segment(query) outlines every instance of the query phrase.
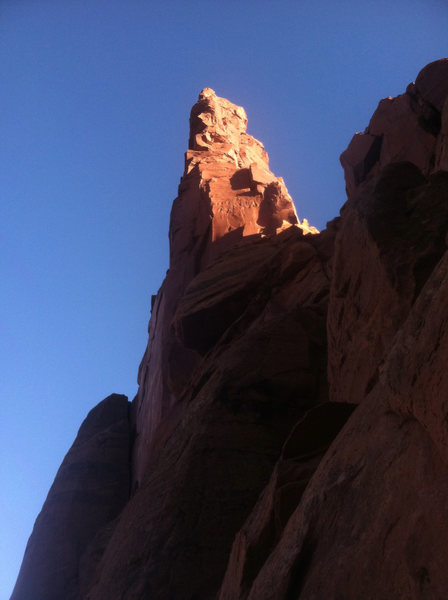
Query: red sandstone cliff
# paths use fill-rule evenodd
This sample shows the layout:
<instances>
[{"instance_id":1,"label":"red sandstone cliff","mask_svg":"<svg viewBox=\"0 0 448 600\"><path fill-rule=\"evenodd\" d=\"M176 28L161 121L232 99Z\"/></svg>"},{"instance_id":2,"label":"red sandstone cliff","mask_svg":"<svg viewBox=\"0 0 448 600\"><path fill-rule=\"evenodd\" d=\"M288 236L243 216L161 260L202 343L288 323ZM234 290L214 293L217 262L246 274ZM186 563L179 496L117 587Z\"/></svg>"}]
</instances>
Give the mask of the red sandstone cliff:
<instances>
[{"instance_id":1,"label":"red sandstone cliff","mask_svg":"<svg viewBox=\"0 0 448 600\"><path fill-rule=\"evenodd\" d=\"M356 134L341 159L345 171L348 199L339 216L320 234L299 219L283 182L270 172L263 146L246 133L245 111L204 89L192 110L185 172L172 210L170 229L170 269L154 303L149 329L149 344L139 370L139 392L131 407L130 426L126 399L109 398L91 412L62 465L30 540L12 600L243 599L445 599L448 595L448 525L447 442L448 272L446 234L448 223L448 64L448 58L426 66L402 96L382 100L364 133ZM88 495L89 511L82 512Z\"/></svg>"},{"instance_id":2,"label":"red sandstone cliff","mask_svg":"<svg viewBox=\"0 0 448 600\"><path fill-rule=\"evenodd\" d=\"M179 188L179 194L173 203L170 226L170 267L165 280L155 300L149 327L149 343L139 369L139 389L135 407L135 418L137 434L134 451L134 477L137 483L141 480L151 453L150 445L155 431L161 421L177 402L199 358L198 353L182 343L172 328L173 317L188 284L201 271L239 241L251 236L272 235L295 223L303 230L316 232L315 228L309 228L306 221L299 223L295 208L282 179L274 176L269 169L267 155L262 144L246 133L247 119L244 109L216 96L213 90L204 88L191 112L189 148L185 156L185 170Z\"/></svg>"}]
</instances>

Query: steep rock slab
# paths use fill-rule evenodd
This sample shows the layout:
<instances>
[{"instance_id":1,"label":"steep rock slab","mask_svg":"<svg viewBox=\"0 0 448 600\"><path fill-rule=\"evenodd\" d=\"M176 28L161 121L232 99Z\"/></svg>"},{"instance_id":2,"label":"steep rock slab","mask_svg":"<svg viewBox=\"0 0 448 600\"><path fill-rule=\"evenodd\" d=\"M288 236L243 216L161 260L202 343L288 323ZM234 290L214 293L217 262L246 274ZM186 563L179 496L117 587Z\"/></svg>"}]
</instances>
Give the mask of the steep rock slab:
<instances>
[{"instance_id":1,"label":"steep rock slab","mask_svg":"<svg viewBox=\"0 0 448 600\"><path fill-rule=\"evenodd\" d=\"M91 579L105 540L101 542L100 537L110 535L113 522L129 499L130 479L130 442L129 403L125 396L113 394L91 410L83 423L73 444L63 461L36 522L27 546L19 576L10 600L77 600L83 597L83 591L92 583ZM86 561L83 555L89 556Z\"/></svg>"},{"instance_id":2,"label":"steep rock slab","mask_svg":"<svg viewBox=\"0 0 448 600\"><path fill-rule=\"evenodd\" d=\"M247 119L244 109L216 96L213 90L205 88L191 110L189 148L185 156L185 171L180 183L178 196L173 203L170 225L170 268L155 301L149 326L148 345L140 366L138 379L139 389L133 410L137 437L134 450L134 481L136 486L142 479L152 439L157 427L178 400L198 362L198 354L181 344L170 326L179 302L189 282L206 266L247 236L273 235L294 224L309 234L318 232L305 221L300 223L293 203L282 179L275 177L269 169L267 155L262 144L246 133Z\"/></svg>"},{"instance_id":3,"label":"steep rock slab","mask_svg":"<svg viewBox=\"0 0 448 600\"><path fill-rule=\"evenodd\" d=\"M414 302L431 271L446 249L445 234L448 223L447 196L447 174L438 170L445 164L446 136L446 115L440 113L448 93L448 59L442 59L425 67L403 95L382 100L363 134L357 134L340 158L344 168L349 198L341 211L340 232L336 243L328 322L330 396L332 400L356 403L361 401L375 385L382 367L383 356Z\"/></svg>"},{"instance_id":4,"label":"steep rock slab","mask_svg":"<svg viewBox=\"0 0 448 600\"><path fill-rule=\"evenodd\" d=\"M448 171L448 96L445 101L444 106L442 110L441 121L441 128L440 133L438 137L436 149L435 171L442 170Z\"/></svg>"},{"instance_id":5,"label":"steep rock slab","mask_svg":"<svg viewBox=\"0 0 448 600\"><path fill-rule=\"evenodd\" d=\"M379 382L350 419L325 456L286 527L282 538L257 575L248 596L252 600L295 598L302 600L342 597L346 600L389 598L426 599L444 599L448 588L446 557L448 549L448 481L446 477L448 453L446 410L447 379L445 366L448 346L448 311L446 300L448 285L448 254L444 254L425 285L384 360L384 368Z\"/></svg>"},{"instance_id":6,"label":"steep rock slab","mask_svg":"<svg viewBox=\"0 0 448 600\"><path fill-rule=\"evenodd\" d=\"M407 163L389 166L378 176L359 188L358 192L343 208L333 263L333 273L328 316L328 363L331 400L358 403L365 397L378 379L384 355L435 265L446 249L445 235L448 224L448 174L442 172L431 176L427 182L413 165Z\"/></svg>"},{"instance_id":7,"label":"steep rock slab","mask_svg":"<svg viewBox=\"0 0 448 600\"><path fill-rule=\"evenodd\" d=\"M356 405L325 402L308 411L295 426L286 441L280 458L276 464L268 484L262 493L245 524L235 537L225 576L219 594L219 600L238 600L246 597L258 573L282 536L287 522L299 503L303 493L329 446L352 413Z\"/></svg>"},{"instance_id":8,"label":"steep rock slab","mask_svg":"<svg viewBox=\"0 0 448 600\"><path fill-rule=\"evenodd\" d=\"M299 228L291 228L272 238L248 238L205 269L191 282L180 301L175 323L182 342L195 348L203 357L180 402L158 428L153 439L148 466L140 485L121 516L98 570L100 577L87 596L88 600L131 600L215 597L222 579L234 536L243 524L269 477L291 427L306 410L327 399L325 372L325 321L329 282L326 271L331 242L328 236L304 236Z\"/></svg>"},{"instance_id":9,"label":"steep rock slab","mask_svg":"<svg viewBox=\"0 0 448 600\"><path fill-rule=\"evenodd\" d=\"M269 306L274 296L286 312L293 306L311 307L314 311L320 305L321 315L325 314L329 279L327 265L333 246L334 230L315 237L304 237L300 229L291 228L274 238L252 238L248 244L244 242L236 246L198 275L189 285L179 303L173 324L178 336L186 346L203 354L213 347L226 330L243 314L258 317L267 302ZM308 280L308 287L299 284L300 278ZM288 293L296 295L288 300ZM269 282L275 287L270 289Z\"/></svg>"},{"instance_id":10,"label":"steep rock slab","mask_svg":"<svg viewBox=\"0 0 448 600\"><path fill-rule=\"evenodd\" d=\"M396 337L384 368L382 377L390 390L390 405L401 415L417 419L437 447L445 462L448 462L448 372L446 365L448 354L448 313L446 305L448 290L448 255L446 254L437 266L418 298L408 318Z\"/></svg>"},{"instance_id":11,"label":"steep rock slab","mask_svg":"<svg viewBox=\"0 0 448 600\"><path fill-rule=\"evenodd\" d=\"M357 410L324 459L307 489L300 504L290 519L281 540L259 573L248 596L252 600L275 600L279 598L294 598L302 600L333 598L376 600L380 598L444 599L448 583L445 557L448 544L448 527L446 463L442 461L438 450L416 420L395 415L383 400L386 390L379 388Z\"/></svg>"}]
</instances>

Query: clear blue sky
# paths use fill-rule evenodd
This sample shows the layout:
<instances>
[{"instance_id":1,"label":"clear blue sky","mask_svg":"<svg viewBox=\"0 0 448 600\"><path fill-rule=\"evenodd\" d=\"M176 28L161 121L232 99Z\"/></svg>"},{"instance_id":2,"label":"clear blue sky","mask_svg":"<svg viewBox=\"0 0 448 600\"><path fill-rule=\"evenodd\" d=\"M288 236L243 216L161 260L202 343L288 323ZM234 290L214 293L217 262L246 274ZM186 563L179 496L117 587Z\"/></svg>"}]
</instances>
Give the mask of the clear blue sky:
<instances>
[{"instance_id":1,"label":"clear blue sky","mask_svg":"<svg viewBox=\"0 0 448 600\"><path fill-rule=\"evenodd\" d=\"M207 87L247 109L250 133L265 143L276 176L283 176L301 216L320 228L337 214L344 200L344 181L338 159L355 131L364 129L380 98L401 93L425 64L448 54L448 2L425 0L368 1L202 0L157 2L149 0L0 0L0 131L1 357L1 523L0 599L9 597L33 524L62 459L89 409L111 392L135 396L137 368L145 347L151 294L156 293L168 264L167 237L170 207L182 172L188 134L188 114L201 89Z\"/></svg>"}]
</instances>

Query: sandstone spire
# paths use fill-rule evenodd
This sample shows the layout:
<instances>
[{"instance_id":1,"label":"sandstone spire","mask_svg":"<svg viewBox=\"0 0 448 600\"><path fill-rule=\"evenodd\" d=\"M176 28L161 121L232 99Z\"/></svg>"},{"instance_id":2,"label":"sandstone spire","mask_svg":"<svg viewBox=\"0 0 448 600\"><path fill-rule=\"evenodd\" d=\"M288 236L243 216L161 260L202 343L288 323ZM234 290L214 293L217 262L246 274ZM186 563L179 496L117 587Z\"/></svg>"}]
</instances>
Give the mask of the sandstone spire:
<instances>
[{"instance_id":1,"label":"sandstone spire","mask_svg":"<svg viewBox=\"0 0 448 600\"><path fill-rule=\"evenodd\" d=\"M192 110L190 140L178 196L173 204L170 227L170 268L152 306L148 346L139 369L139 392L130 409L126 397L112 395L91 411L61 466L30 539L13 599L80 600L211 597L211 590L217 591L234 536L269 475L290 425L310 407L326 398L326 386L321 384L325 358L324 314L329 288L326 265L332 251L334 233L304 236L307 226L300 224L292 201L283 182L271 173L263 145L246 133L246 112L205 88ZM260 384L254 376L254 370L263 374ZM239 395L248 399L239 407ZM239 332L232 329L235 322L242 328Z\"/></svg>"},{"instance_id":2,"label":"sandstone spire","mask_svg":"<svg viewBox=\"0 0 448 600\"><path fill-rule=\"evenodd\" d=\"M297 225L307 232L317 233L316 229L308 226L307 222L300 223L293 203L282 178L277 178L269 169L269 159L262 143L246 133L247 117L243 108L217 96L211 88L204 88L191 112L189 148L185 156L185 170L179 189L179 195L174 203L171 218L170 238L171 248L171 264L177 260L187 246L190 251L192 242L200 237L203 244L200 260L202 266L241 238L253 234L274 234L292 225Z\"/></svg>"},{"instance_id":3,"label":"sandstone spire","mask_svg":"<svg viewBox=\"0 0 448 600\"><path fill-rule=\"evenodd\" d=\"M306 220L300 223L292 200L282 178L278 178L269 170L269 158L262 144L247 133L247 117L244 109L216 95L212 89L205 87L191 111L189 145L185 158L185 170L172 208L169 234L170 244L170 269L155 301L149 328L149 343L139 369L139 391L135 405L137 429L134 472L137 481L140 477L147 459L153 432L163 417L176 401L196 362L197 355L178 343L171 326L178 302L190 281L205 267L237 243L241 243L249 236L272 236L294 225L307 233L318 233Z\"/></svg>"},{"instance_id":4,"label":"sandstone spire","mask_svg":"<svg viewBox=\"0 0 448 600\"><path fill-rule=\"evenodd\" d=\"M139 372L140 390L129 415L127 398L113 394L91 411L62 464L28 544L13 600L115 600L178 599L254 600L328 598L445 598L448 582L445 556L448 550L448 421L447 416L448 296L448 58L426 66L403 95L381 101L364 134L357 134L342 157L349 196L340 216L318 235L304 235L283 182L271 174L262 145L246 134L246 113L206 88L193 108L185 172L172 210L170 269L153 306L148 347ZM137 431L131 462L128 454Z\"/></svg>"}]
</instances>

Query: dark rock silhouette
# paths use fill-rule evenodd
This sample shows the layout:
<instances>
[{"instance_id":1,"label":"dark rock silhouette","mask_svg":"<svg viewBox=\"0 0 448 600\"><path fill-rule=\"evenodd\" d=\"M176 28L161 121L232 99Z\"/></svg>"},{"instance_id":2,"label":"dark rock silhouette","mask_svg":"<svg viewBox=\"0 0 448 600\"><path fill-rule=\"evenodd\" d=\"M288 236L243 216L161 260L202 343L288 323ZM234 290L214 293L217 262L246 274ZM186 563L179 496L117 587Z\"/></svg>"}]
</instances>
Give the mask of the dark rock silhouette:
<instances>
[{"instance_id":1,"label":"dark rock silhouette","mask_svg":"<svg viewBox=\"0 0 448 600\"><path fill-rule=\"evenodd\" d=\"M18 580L11 599L43 600L76 599L82 597L91 576L112 532L116 519L129 499L131 434L129 415L130 404L125 396L113 394L92 409L83 423L73 444L60 467L28 542Z\"/></svg>"}]
</instances>

